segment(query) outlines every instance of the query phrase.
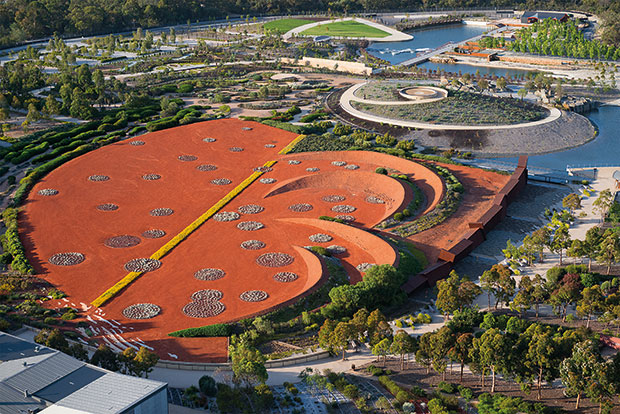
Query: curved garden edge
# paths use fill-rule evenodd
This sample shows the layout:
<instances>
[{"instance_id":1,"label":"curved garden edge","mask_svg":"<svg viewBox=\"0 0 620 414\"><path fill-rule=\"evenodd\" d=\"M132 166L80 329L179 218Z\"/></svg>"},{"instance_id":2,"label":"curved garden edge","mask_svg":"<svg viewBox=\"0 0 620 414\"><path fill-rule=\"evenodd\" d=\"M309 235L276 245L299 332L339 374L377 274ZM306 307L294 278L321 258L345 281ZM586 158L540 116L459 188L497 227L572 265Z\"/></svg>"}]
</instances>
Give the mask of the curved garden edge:
<instances>
[{"instance_id":1,"label":"curved garden edge","mask_svg":"<svg viewBox=\"0 0 620 414\"><path fill-rule=\"evenodd\" d=\"M299 26L289 31L282 36L284 40L287 40L294 36L301 36L301 33L313 27L320 25L338 22L349 21L355 21L381 30L388 33L390 35L382 38L366 37L347 37L347 39L364 39L376 42L388 42L405 41L413 39L413 36L396 30L391 28L365 19L357 18L343 18L304 24L306 25Z\"/></svg>"},{"instance_id":2,"label":"curved garden edge","mask_svg":"<svg viewBox=\"0 0 620 414\"><path fill-rule=\"evenodd\" d=\"M357 90L368 83L362 83L353 86L346 90L341 96L340 101L340 105L344 111L353 116L360 119L372 122L388 124L401 127L412 128L438 130L487 130L512 129L536 126L545 124L556 120L560 118L563 112L556 108L547 108L550 112L546 118L536 121L524 123L508 125L482 125L478 126L466 125L457 125L435 124L413 121L409 121L386 118L370 114L357 110L351 105L351 101L361 101L353 94ZM384 104L382 101L375 101L367 100L367 103ZM416 100L405 104L417 104ZM397 103L402 105L402 102Z\"/></svg>"}]
</instances>

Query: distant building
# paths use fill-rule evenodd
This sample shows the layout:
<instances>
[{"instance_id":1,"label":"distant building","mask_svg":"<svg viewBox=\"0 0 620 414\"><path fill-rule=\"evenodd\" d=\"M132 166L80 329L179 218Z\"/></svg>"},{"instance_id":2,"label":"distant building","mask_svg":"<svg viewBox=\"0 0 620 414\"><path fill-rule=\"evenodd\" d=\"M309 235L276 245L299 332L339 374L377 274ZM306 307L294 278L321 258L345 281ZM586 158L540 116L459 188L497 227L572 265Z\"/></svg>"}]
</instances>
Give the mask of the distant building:
<instances>
[{"instance_id":1,"label":"distant building","mask_svg":"<svg viewBox=\"0 0 620 414\"><path fill-rule=\"evenodd\" d=\"M521 17L521 23L531 24L547 19L551 19L556 20L562 22L567 22L571 17L571 15L561 12L554 12L532 11L525 11Z\"/></svg>"},{"instance_id":2,"label":"distant building","mask_svg":"<svg viewBox=\"0 0 620 414\"><path fill-rule=\"evenodd\" d=\"M56 350L35 344L11 335L0 332L0 413L5 414L21 414L30 413L53 414L168 414L167 391L167 384L151 380L114 373L78 360Z\"/></svg>"}]
</instances>

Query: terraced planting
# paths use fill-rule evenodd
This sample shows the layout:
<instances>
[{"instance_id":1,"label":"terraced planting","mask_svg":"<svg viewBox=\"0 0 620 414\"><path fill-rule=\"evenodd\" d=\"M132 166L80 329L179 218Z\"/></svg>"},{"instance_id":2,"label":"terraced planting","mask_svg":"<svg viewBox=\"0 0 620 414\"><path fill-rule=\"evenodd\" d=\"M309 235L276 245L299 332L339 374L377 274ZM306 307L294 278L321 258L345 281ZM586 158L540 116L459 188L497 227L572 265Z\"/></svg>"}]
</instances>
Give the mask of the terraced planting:
<instances>
[{"instance_id":1,"label":"terraced planting","mask_svg":"<svg viewBox=\"0 0 620 414\"><path fill-rule=\"evenodd\" d=\"M94 339L107 343L120 351L129 344L146 343L164 359L177 358L188 361L216 361L226 359L225 338L204 338L192 343L186 338L167 337L173 331L235 321L281 308L318 289L325 281L325 265L315 252L302 247L312 243L324 245L325 253L338 257L352 284L362 280L362 274L376 264L395 264L397 253L387 242L365 231L408 206L413 196L408 185L374 170L387 166L419 184L427 201L425 212L430 211L443 199L443 183L436 173L417 163L379 153L362 151L286 153L303 144L304 137L257 123L229 119L192 124L144 135L95 150L58 167L34 185L27 198L19 225L23 243L34 270L68 295L73 306L81 306ZM103 329L96 322L101 318L114 321L114 329ZM341 217L340 223L317 219L322 216ZM65 301L49 302L49 306L65 306Z\"/></svg>"},{"instance_id":2,"label":"terraced planting","mask_svg":"<svg viewBox=\"0 0 620 414\"><path fill-rule=\"evenodd\" d=\"M448 97L442 100L430 103L391 105L371 104L351 101L353 108L363 112L389 119L424 122L431 124L462 125L474 126L479 125L508 125L525 123L540 120L548 116L549 111L542 107L510 98L498 98L474 93L454 91ZM385 96L390 93L389 89L382 89L380 86L372 90L378 95Z\"/></svg>"}]
</instances>

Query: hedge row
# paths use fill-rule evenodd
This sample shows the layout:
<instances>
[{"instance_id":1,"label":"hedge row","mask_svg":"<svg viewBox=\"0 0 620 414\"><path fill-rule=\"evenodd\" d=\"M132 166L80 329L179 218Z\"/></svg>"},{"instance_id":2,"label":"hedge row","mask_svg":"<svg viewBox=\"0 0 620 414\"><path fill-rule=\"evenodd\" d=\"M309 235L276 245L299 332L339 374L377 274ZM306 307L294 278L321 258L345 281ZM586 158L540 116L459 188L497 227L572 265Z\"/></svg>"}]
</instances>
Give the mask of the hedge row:
<instances>
[{"instance_id":1,"label":"hedge row","mask_svg":"<svg viewBox=\"0 0 620 414\"><path fill-rule=\"evenodd\" d=\"M17 218L18 212L15 208L6 208L2 214L5 225L7 229L5 235L5 241L3 245L4 250L12 255L12 260L10 265L12 270L23 275L29 274L33 274L34 270L27 260L23 246L19 238Z\"/></svg>"},{"instance_id":2,"label":"hedge row","mask_svg":"<svg viewBox=\"0 0 620 414\"><path fill-rule=\"evenodd\" d=\"M412 400L414 397L409 391L401 387L397 384L390 378L385 375L378 378L379 382L402 404L403 403Z\"/></svg>"},{"instance_id":3,"label":"hedge row","mask_svg":"<svg viewBox=\"0 0 620 414\"><path fill-rule=\"evenodd\" d=\"M30 173L20 180L20 184L14 195L13 200L13 205L20 205L25 197L37 181L39 179L54 169L68 161L78 156L88 152L95 148L93 144L85 144L65 154L34 169Z\"/></svg>"},{"instance_id":4,"label":"hedge row","mask_svg":"<svg viewBox=\"0 0 620 414\"><path fill-rule=\"evenodd\" d=\"M231 325L227 324L214 324L193 328L189 328L172 332L168 334L168 336L179 337L227 337L231 335L233 330Z\"/></svg>"}]
</instances>

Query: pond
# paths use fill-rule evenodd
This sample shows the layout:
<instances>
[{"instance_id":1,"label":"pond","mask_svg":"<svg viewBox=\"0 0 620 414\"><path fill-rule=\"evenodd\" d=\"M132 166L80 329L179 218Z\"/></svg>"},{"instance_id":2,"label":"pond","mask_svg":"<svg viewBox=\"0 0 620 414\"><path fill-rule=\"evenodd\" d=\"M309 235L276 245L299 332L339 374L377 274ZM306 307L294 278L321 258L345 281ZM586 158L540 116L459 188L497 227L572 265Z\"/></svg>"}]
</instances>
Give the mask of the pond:
<instances>
[{"instance_id":1,"label":"pond","mask_svg":"<svg viewBox=\"0 0 620 414\"><path fill-rule=\"evenodd\" d=\"M616 165L620 166L620 106L605 105L600 107L586 116L588 117L598 129L598 135L593 141L578 147L564 151L542 155L530 156L528 164L532 166L558 170L565 170L568 165L576 166L581 165ZM501 162L507 162L516 163L517 158L503 158L497 160Z\"/></svg>"},{"instance_id":2,"label":"pond","mask_svg":"<svg viewBox=\"0 0 620 414\"><path fill-rule=\"evenodd\" d=\"M387 61L394 65L403 62L416 56L416 50L427 48L431 49L439 47L448 42L459 42L479 35L488 30L486 26L481 26L461 24L451 24L435 27L415 30L409 33L415 37L411 40L400 42L380 42L372 43L367 49L372 55ZM509 76L513 77L528 74L527 70L497 68L460 64L447 64L426 62L418 66L430 70L436 70L440 69L448 72L475 73L478 69L481 75L487 74L499 76Z\"/></svg>"}]
</instances>

